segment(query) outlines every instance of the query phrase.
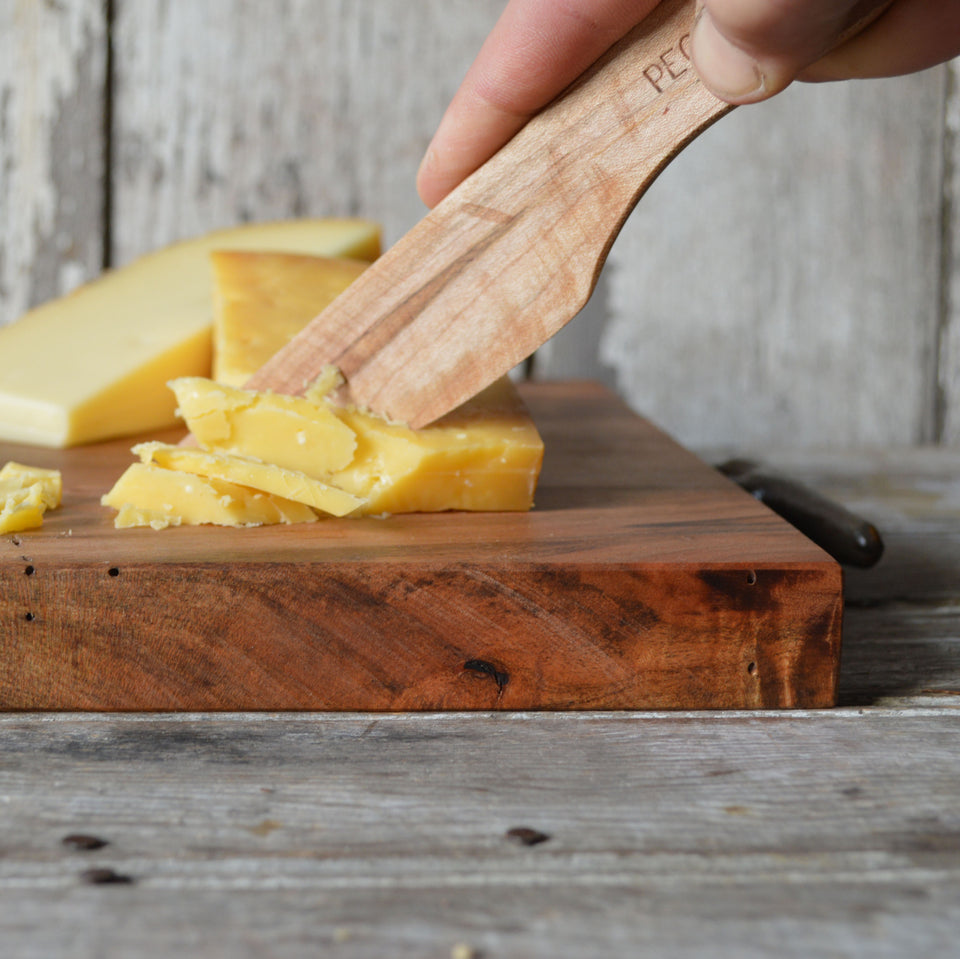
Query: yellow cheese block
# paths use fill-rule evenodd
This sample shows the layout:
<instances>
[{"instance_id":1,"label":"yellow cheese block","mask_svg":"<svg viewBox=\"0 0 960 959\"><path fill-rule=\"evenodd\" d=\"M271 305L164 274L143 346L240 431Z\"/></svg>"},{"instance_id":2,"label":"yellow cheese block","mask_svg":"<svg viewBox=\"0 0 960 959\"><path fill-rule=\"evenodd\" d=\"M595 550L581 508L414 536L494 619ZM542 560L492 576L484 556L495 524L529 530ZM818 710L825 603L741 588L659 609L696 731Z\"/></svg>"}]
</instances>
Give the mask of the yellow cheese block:
<instances>
[{"instance_id":1,"label":"yellow cheese block","mask_svg":"<svg viewBox=\"0 0 960 959\"><path fill-rule=\"evenodd\" d=\"M317 514L306 505L216 478L210 478L144 463L133 463L125 472L110 491L101 498L102 504L118 510L115 527L150 526L158 530L169 526L207 524L238 527L285 523L290 524L317 521Z\"/></svg>"},{"instance_id":2,"label":"yellow cheese block","mask_svg":"<svg viewBox=\"0 0 960 959\"><path fill-rule=\"evenodd\" d=\"M175 376L211 374L212 304L210 254L219 249L272 250L371 259L379 254L380 232L378 225L361 219L319 219L249 225L213 233L174 245L115 270L69 294L31 310L18 321L0 330L0 440L56 447L62 447L174 425L175 403L165 384Z\"/></svg>"},{"instance_id":3,"label":"yellow cheese block","mask_svg":"<svg viewBox=\"0 0 960 959\"><path fill-rule=\"evenodd\" d=\"M326 484L303 473L248 458L155 442L145 442L134 447L133 452L145 463L152 463L163 468L231 482L302 503L314 509L339 517L354 511L364 504L362 500L343 490Z\"/></svg>"},{"instance_id":4,"label":"yellow cheese block","mask_svg":"<svg viewBox=\"0 0 960 959\"><path fill-rule=\"evenodd\" d=\"M197 377L175 379L170 385L176 396L179 411L196 440L202 448L253 458L320 479L348 465L353 459L357 441L353 430L341 421L325 403L318 404L304 398L242 390Z\"/></svg>"},{"instance_id":5,"label":"yellow cheese block","mask_svg":"<svg viewBox=\"0 0 960 959\"><path fill-rule=\"evenodd\" d=\"M23 465L10 461L0 471L0 533L11 533L41 526L45 509L59 507L62 494L62 479L59 471Z\"/></svg>"},{"instance_id":6,"label":"yellow cheese block","mask_svg":"<svg viewBox=\"0 0 960 959\"><path fill-rule=\"evenodd\" d=\"M334 473L328 481L366 500L360 514L454 511L519 511L531 509L544 451L541 437L511 381L506 376L474 398L427 427L415 430L354 409L333 409L338 418L353 430L357 438L357 452L349 465Z\"/></svg>"},{"instance_id":7,"label":"yellow cheese block","mask_svg":"<svg viewBox=\"0 0 960 959\"><path fill-rule=\"evenodd\" d=\"M238 251L215 251L211 256L214 279L214 330L213 379L226 385L241 386L311 320L331 303L369 264L358 260L288 253Z\"/></svg>"}]
</instances>

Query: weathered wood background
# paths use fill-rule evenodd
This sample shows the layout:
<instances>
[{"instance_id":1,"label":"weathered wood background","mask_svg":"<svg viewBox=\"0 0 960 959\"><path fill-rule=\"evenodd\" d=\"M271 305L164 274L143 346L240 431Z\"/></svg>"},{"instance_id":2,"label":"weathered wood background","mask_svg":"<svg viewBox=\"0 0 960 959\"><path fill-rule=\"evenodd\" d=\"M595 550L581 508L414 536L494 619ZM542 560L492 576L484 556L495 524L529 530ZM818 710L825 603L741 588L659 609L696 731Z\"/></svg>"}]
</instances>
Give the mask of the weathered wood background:
<instances>
[{"instance_id":1,"label":"weathered wood background","mask_svg":"<svg viewBox=\"0 0 960 959\"><path fill-rule=\"evenodd\" d=\"M796 87L767 105L737 111L701 138L663 175L626 225L589 309L535 357L534 376L597 377L690 445L737 444L745 450L771 443L829 447L960 442L960 211L958 207L960 102L957 63L908 78L816 88ZM295 0L265 4L244 0L1 0L0 5L0 324L14 320L25 308L172 239L245 220L292 216L361 214L382 220L390 243L423 213L413 185L416 167L443 108L503 5L501 0Z\"/></svg>"}]
</instances>

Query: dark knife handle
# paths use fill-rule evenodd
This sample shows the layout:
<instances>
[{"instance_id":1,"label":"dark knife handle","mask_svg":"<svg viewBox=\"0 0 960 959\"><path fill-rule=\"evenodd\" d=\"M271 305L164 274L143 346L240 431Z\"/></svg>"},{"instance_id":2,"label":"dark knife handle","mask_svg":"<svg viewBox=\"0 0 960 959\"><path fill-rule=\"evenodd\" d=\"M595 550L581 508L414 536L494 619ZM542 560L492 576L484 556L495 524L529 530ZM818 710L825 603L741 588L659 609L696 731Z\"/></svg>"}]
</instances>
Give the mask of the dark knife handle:
<instances>
[{"instance_id":1,"label":"dark knife handle","mask_svg":"<svg viewBox=\"0 0 960 959\"><path fill-rule=\"evenodd\" d=\"M719 465L717 469L775 512L827 552L841 564L864 568L872 567L881 557L884 547L881 536L874 525L802 483L791 479L752 461L735 459Z\"/></svg>"}]
</instances>

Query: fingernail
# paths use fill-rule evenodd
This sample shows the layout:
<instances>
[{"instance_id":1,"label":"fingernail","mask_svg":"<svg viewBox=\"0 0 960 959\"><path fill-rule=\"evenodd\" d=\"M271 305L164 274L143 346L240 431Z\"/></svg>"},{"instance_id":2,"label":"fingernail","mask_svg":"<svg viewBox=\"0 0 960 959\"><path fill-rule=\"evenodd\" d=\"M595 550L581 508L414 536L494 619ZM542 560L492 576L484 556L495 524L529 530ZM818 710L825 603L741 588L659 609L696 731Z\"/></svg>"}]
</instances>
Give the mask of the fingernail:
<instances>
[{"instance_id":1,"label":"fingernail","mask_svg":"<svg viewBox=\"0 0 960 959\"><path fill-rule=\"evenodd\" d=\"M746 53L732 44L719 32L708 12L703 8L698 17L691 36L692 55L696 69L703 83L717 96L724 100L739 101L759 98L765 91L765 78L757 62Z\"/></svg>"},{"instance_id":2,"label":"fingernail","mask_svg":"<svg viewBox=\"0 0 960 959\"><path fill-rule=\"evenodd\" d=\"M419 165L416 177L417 187L423 201L428 207L435 204L436 200L433 195L432 183L433 171L436 164L436 154L432 142L428 146Z\"/></svg>"}]
</instances>

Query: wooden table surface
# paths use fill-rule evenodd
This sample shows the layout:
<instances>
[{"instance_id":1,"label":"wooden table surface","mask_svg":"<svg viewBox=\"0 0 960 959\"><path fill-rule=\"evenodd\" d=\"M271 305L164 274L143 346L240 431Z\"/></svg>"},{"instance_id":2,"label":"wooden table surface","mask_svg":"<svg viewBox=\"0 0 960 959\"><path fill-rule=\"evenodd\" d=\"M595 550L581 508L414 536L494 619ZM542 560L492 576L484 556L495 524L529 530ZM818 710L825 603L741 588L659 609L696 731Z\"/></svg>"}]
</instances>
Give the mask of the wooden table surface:
<instances>
[{"instance_id":1,"label":"wooden table surface","mask_svg":"<svg viewBox=\"0 0 960 959\"><path fill-rule=\"evenodd\" d=\"M9 714L0 716L0 950L9 957L290 957L322 955L357 957L633 956L686 957L960 955L960 452L930 449L852 455L768 454L765 461L815 485L873 519L886 537L887 553L875 570L847 572L844 647L838 709L812 712L658 713L354 714ZM100 849L85 849L77 834L106 841Z\"/></svg>"}]
</instances>

